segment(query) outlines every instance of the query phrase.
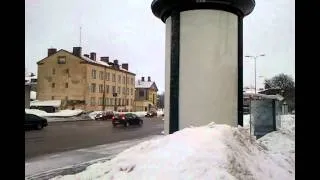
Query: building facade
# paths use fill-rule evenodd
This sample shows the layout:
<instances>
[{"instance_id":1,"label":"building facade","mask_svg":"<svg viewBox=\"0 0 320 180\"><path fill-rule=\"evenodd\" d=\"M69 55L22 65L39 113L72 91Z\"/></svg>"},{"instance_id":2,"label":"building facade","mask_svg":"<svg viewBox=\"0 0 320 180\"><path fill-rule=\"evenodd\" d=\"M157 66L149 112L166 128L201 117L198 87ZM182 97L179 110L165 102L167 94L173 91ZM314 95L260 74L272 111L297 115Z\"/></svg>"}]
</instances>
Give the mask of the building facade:
<instances>
[{"instance_id":1,"label":"building facade","mask_svg":"<svg viewBox=\"0 0 320 180\"><path fill-rule=\"evenodd\" d=\"M142 80L138 80L135 85L135 105L134 107L135 111L148 111L152 110L157 109L157 93L158 89L154 81L151 81L151 77L149 76L147 81L146 82L143 76L141 79Z\"/></svg>"},{"instance_id":2,"label":"building facade","mask_svg":"<svg viewBox=\"0 0 320 180\"><path fill-rule=\"evenodd\" d=\"M102 57L98 61L95 53L91 51L90 55L86 54L82 55L82 47L74 47L72 53L62 49L58 51L54 48L48 49L48 56L38 62L38 72L37 95L38 100L62 100L62 109L78 108L86 110L99 110L126 111L132 111L134 99L135 74L129 71L129 66L126 62L120 65L118 60L114 60L113 62L109 62L109 57Z\"/></svg>"}]
</instances>

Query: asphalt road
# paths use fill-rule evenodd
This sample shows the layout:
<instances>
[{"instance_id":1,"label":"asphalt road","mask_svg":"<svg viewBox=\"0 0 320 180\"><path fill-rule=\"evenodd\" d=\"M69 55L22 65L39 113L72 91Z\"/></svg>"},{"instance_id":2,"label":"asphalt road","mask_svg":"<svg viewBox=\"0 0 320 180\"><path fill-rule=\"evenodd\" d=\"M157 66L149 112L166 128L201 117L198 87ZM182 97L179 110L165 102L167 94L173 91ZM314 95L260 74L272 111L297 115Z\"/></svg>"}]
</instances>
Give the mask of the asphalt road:
<instances>
[{"instance_id":1,"label":"asphalt road","mask_svg":"<svg viewBox=\"0 0 320 180\"><path fill-rule=\"evenodd\" d=\"M158 118L151 118L153 119L144 118L144 123L142 127L136 126L125 127L119 126L113 129L111 121L84 121L62 122L49 122L49 125L42 130L33 130L25 132L25 160L44 155L83 148L87 148L93 146L111 143L127 140L141 138L153 135L159 135L163 129L163 122L162 117Z\"/></svg>"}]
</instances>

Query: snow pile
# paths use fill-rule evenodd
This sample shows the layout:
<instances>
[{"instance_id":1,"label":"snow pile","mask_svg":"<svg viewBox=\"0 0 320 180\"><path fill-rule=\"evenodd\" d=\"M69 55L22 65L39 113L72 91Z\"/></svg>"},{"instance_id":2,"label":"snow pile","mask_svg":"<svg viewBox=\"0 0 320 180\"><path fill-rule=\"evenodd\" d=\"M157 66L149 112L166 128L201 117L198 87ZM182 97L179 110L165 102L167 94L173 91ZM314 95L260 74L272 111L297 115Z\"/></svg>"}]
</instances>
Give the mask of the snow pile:
<instances>
[{"instance_id":1,"label":"snow pile","mask_svg":"<svg viewBox=\"0 0 320 180\"><path fill-rule=\"evenodd\" d=\"M80 109L72 110L62 110L58 112L52 113L48 113L44 111L36 109L25 109L25 112L29 114L33 114L38 116L47 117L68 117L80 115L80 114L84 111Z\"/></svg>"},{"instance_id":2,"label":"snow pile","mask_svg":"<svg viewBox=\"0 0 320 180\"><path fill-rule=\"evenodd\" d=\"M278 131L272 132L264 136L258 140L261 146L265 148L272 157L278 164L286 169L291 173L294 175L295 171L295 116L293 115L284 115L282 116L281 117L281 127ZM282 160L285 159L285 161Z\"/></svg>"},{"instance_id":3,"label":"snow pile","mask_svg":"<svg viewBox=\"0 0 320 180\"><path fill-rule=\"evenodd\" d=\"M290 173L291 168L286 164L284 156L279 156L275 162L274 156L270 154L258 145L255 140L251 140L247 129L242 127L236 128L225 125L219 125L212 123L208 125L200 127L186 128L173 134L146 141L126 150L119 154L113 159L107 162L94 164L90 166L84 171L77 174L62 176L54 178L63 180L72 179L137 179L141 180L146 179L223 179L246 179L267 180L277 179L281 180L294 179L294 174Z\"/></svg>"},{"instance_id":4,"label":"snow pile","mask_svg":"<svg viewBox=\"0 0 320 180\"><path fill-rule=\"evenodd\" d=\"M135 112L130 112L138 116L139 117L146 117L144 116L148 113L145 111L139 111Z\"/></svg>"},{"instance_id":5,"label":"snow pile","mask_svg":"<svg viewBox=\"0 0 320 180\"><path fill-rule=\"evenodd\" d=\"M30 91L30 99L35 100L36 98L36 92L34 91Z\"/></svg>"}]
</instances>

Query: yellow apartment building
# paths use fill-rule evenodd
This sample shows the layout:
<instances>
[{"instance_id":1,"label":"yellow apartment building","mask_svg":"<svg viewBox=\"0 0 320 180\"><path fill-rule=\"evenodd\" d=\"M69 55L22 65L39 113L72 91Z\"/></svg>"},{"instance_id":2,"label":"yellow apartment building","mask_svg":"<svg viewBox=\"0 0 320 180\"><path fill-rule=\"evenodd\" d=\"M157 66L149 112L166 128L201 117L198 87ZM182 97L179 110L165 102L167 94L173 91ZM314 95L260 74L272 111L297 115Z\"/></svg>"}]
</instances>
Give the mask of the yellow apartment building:
<instances>
[{"instance_id":1,"label":"yellow apartment building","mask_svg":"<svg viewBox=\"0 0 320 180\"><path fill-rule=\"evenodd\" d=\"M135 105L134 107L135 111L148 111L153 110L158 108L156 106L157 102L157 93L158 89L155 82L153 81L151 81L151 77L149 75L147 80L143 77L135 83Z\"/></svg>"},{"instance_id":2,"label":"yellow apartment building","mask_svg":"<svg viewBox=\"0 0 320 180\"><path fill-rule=\"evenodd\" d=\"M73 51L71 52L62 49L58 51L54 48L48 49L48 56L37 62L38 66L37 100L61 100L62 102L61 108L64 109L79 108L87 111L92 110L110 110L126 112L133 111L134 100L135 74L129 71L129 66L127 62L120 65L118 59L111 62L109 61L109 57L101 57L99 61L94 52L82 55L82 47L73 47Z\"/></svg>"}]
</instances>

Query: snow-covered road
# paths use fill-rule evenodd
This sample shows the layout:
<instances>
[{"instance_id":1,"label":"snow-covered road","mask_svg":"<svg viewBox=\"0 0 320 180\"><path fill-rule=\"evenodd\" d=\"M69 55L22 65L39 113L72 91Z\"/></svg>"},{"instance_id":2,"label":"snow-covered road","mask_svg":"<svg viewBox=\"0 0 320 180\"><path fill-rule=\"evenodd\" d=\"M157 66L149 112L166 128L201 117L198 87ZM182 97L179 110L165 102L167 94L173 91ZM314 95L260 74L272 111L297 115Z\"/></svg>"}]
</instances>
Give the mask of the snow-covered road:
<instances>
[{"instance_id":1,"label":"snow-covered road","mask_svg":"<svg viewBox=\"0 0 320 180\"><path fill-rule=\"evenodd\" d=\"M79 172L83 170L88 166L97 162L103 162L109 160L117 154L128 148L146 140L157 137L158 136L150 136L145 138L126 141L122 141L115 143L108 144L96 146L89 148L81 149L43 156L31 159L25 162L25 175L26 179L48 179L54 177L58 175L67 174L71 174Z\"/></svg>"}]
</instances>

